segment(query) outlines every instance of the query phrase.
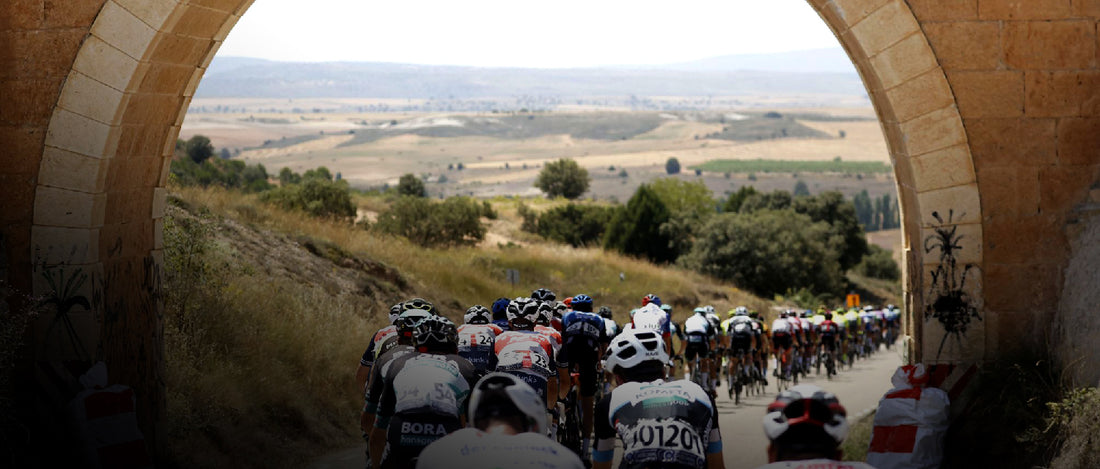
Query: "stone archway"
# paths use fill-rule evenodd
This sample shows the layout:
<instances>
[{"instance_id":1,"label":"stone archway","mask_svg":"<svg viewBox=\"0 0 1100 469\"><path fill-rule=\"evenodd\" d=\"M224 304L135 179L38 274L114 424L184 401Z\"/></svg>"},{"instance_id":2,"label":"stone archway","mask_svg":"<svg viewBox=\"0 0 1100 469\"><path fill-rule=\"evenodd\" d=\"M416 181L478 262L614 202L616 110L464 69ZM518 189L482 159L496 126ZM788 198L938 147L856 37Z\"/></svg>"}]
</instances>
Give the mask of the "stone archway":
<instances>
[{"instance_id":1,"label":"stone archway","mask_svg":"<svg viewBox=\"0 0 1100 469\"><path fill-rule=\"evenodd\" d=\"M808 0L838 37L862 75L885 133L894 166L903 219L906 268L904 281L909 317L909 359L930 362L978 361L995 357L1009 346L1041 346L1060 293L1070 248L1064 228L1096 179L1100 158L1093 150L1100 142L1100 107L1090 104L1100 93L1096 24L1100 11L1092 2L1032 2L956 0ZM81 338L111 366L113 381L130 383L138 390L150 437L164 415L163 363L160 285L167 163L192 94L219 45L253 0L87 0L76 2L27 0L0 19L0 138L12 151L0 157L0 181L10 190L0 215L6 225L0 233L0 271L15 287L40 293L55 291L47 276L85 279L66 294L87 297L93 311L72 313ZM980 313L965 334L950 335L944 353L939 352L945 332L940 322L924 318L928 306L933 312ZM33 337L35 361L70 360L80 352L51 344L48 337ZM1002 326L1002 318L1019 323L1012 331Z\"/></svg>"}]
</instances>

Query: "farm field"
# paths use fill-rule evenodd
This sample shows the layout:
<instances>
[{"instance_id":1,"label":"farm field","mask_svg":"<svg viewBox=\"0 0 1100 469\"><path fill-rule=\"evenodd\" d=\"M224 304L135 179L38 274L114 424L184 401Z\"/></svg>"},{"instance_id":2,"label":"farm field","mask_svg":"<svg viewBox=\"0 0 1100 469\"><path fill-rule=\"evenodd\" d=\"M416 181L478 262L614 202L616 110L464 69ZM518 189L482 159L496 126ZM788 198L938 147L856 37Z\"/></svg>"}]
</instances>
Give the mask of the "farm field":
<instances>
[{"instance_id":1,"label":"farm field","mask_svg":"<svg viewBox=\"0 0 1100 469\"><path fill-rule=\"evenodd\" d=\"M382 100L196 98L184 122L180 139L197 134L209 136L216 147L229 149L234 158L264 165L271 175L286 166L298 172L324 165L359 189L394 184L403 173L415 173L424 178L432 195L533 196L540 194L532 184L542 164L564 157L573 158L589 171L594 183L586 197L625 200L641 183L667 175L664 164L671 156L678 159L684 171L677 177L702 180L719 196L748 184L763 190L792 190L798 179L806 183L812 193L836 189L850 196L866 188L872 197L895 191L891 172L861 170L889 163L888 150L871 108L787 109L739 111L678 111L674 112L603 110L525 113L359 113L346 111ZM759 160L785 160L801 171L756 172L721 169L717 160ZM838 156L845 164L846 172L818 172L815 166L829 167ZM705 171L698 175L690 168L701 164Z\"/></svg>"}]
</instances>

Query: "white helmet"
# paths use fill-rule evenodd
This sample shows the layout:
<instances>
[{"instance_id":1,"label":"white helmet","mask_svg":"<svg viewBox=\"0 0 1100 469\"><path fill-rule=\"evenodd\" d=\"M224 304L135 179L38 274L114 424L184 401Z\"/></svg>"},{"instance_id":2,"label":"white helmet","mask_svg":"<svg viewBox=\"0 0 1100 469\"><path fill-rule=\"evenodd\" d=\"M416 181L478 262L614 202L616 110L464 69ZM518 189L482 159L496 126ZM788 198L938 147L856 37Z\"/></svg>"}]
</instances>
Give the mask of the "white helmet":
<instances>
[{"instance_id":1,"label":"white helmet","mask_svg":"<svg viewBox=\"0 0 1100 469\"><path fill-rule=\"evenodd\" d=\"M395 322L403 311L403 303L398 303L391 306L389 312L389 322L393 325Z\"/></svg>"},{"instance_id":2,"label":"white helmet","mask_svg":"<svg viewBox=\"0 0 1100 469\"><path fill-rule=\"evenodd\" d=\"M531 386L515 376L500 372L493 372L485 375L475 384L471 394L468 415L469 424L476 427L478 421L496 416L515 417L517 411L525 417L527 427L521 431L543 434L545 435L547 427L545 403Z\"/></svg>"},{"instance_id":3,"label":"white helmet","mask_svg":"<svg viewBox=\"0 0 1100 469\"><path fill-rule=\"evenodd\" d=\"M735 310L735 315L738 316L746 316L748 315L748 311L747 307L743 306L738 306Z\"/></svg>"},{"instance_id":4,"label":"white helmet","mask_svg":"<svg viewBox=\"0 0 1100 469\"><path fill-rule=\"evenodd\" d=\"M513 300L508 305L506 314L509 322L514 327L528 328L529 329L535 327L538 316L539 301L525 297L521 297Z\"/></svg>"},{"instance_id":5,"label":"white helmet","mask_svg":"<svg viewBox=\"0 0 1100 469\"><path fill-rule=\"evenodd\" d=\"M630 369L644 362L653 360L665 365L669 360L669 355L665 347L665 343L661 336L654 331L646 329L633 329L618 335L608 349L605 370L616 374L621 368Z\"/></svg>"},{"instance_id":6,"label":"white helmet","mask_svg":"<svg viewBox=\"0 0 1100 469\"><path fill-rule=\"evenodd\" d=\"M715 307L712 305L705 305L704 308L707 315L710 315L715 314Z\"/></svg>"},{"instance_id":7,"label":"white helmet","mask_svg":"<svg viewBox=\"0 0 1100 469\"><path fill-rule=\"evenodd\" d=\"M839 445L847 434L849 427L846 418L846 411L834 394L826 391L818 386L810 384L802 384L781 392L773 403L769 405L763 423L766 436L773 441L779 438L791 427L805 425L820 428Z\"/></svg>"},{"instance_id":8,"label":"white helmet","mask_svg":"<svg viewBox=\"0 0 1100 469\"><path fill-rule=\"evenodd\" d=\"M490 310L482 305L474 305L467 309L463 319L465 324L488 324L492 322L492 315Z\"/></svg>"}]
</instances>

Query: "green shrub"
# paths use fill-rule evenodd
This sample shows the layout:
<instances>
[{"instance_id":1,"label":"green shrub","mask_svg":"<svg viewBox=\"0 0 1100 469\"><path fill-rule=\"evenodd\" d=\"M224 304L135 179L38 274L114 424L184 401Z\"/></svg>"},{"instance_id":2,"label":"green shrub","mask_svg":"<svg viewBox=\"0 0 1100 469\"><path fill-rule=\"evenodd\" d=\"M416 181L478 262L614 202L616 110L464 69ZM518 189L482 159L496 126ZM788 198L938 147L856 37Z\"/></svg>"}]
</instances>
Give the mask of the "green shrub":
<instances>
[{"instance_id":1,"label":"green shrub","mask_svg":"<svg viewBox=\"0 0 1100 469\"><path fill-rule=\"evenodd\" d=\"M201 164L187 158L172 159L170 166L170 172L176 183L186 186L198 186L207 187L215 185L231 189L240 189L246 192L263 192L273 187L268 181L268 174L262 164L246 165L242 160L228 160L216 158L205 159Z\"/></svg>"},{"instance_id":2,"label":"green shrub","mask_svg":"<svg viewBox=\"0 0 1100 469\"><path fill-rule=\"evenodd\" d=\"M304 179L301 184L293 184L280 187L262 194L261 199L265 202L273 204L287 210L294 210L303 211L317 217L330 217L340 219L350 219L356 215L356 207L352 202L350 193L346 181L333 182L318 178Z\"/></svg>"},{"instance_id":3,"label":"green shrub","mask_svg":"<svg viewBox=\"0 0 1100 469\"><path fill-rule=\"evenodd\" d=\"M555 207L541 214L538 218L536 233L545 238L569 244L573 247L577 247L599 243L607 226L615 212L616 208L590 205L579 205L571 203L564 206Z\"/></svg>"},{"instance_id":4,"label":"green shrub","mask_svg":"<svg viewBox=\"0 0 1100 469\"><path fill-rule=\"evenodd\" d=\"M564 197L568 199L576 199L589 189L590 178L587 171L583 168L573 159L563 158L556 161L547 163L539 173L534 185L542 191L549 197Z\"/></svg>"},{"instance_id":5,"label":"green shrub","mask_svg":"<svg viewBox=\"0 0 1100 469\"><path fill-rule=\"evenodd\" d=\"M842 241L832 234L828 223L814 221L808 216L789 210L772 211L765 210L748 214L740 213L727 213L716 216L699 231L691 251L680 260L687 267L720 278L730 280L739 286L763 296L772 297L779 293L805 288L813 292L836 292L843 288L843 277L837 261Z\"/></svg>"},{"instance_id":6,"label":"green shrub","mask_svg":"<svg viewBox=\"0 0 1100 469\"><path fill-rule=\"evenodd\" d=\"M402 236L421 246L450 246L475 244L485 238L486 227L479 221L484 207L469 197L451 197L439 203L422 197L402 196L387 210L379 215L374 228L383 233Z\"/></svg>"},{"instance_id":7,"label":"green shrub","mask_svg":"<svg viewBox=\"0 0 1100 469\"><path fill-rule=\"evenodd\" d=\"M654 191L644 183L636 191L623 210L618 210L608 226L604 241L604 248L615 250L628 255L644 257L656 263L671 262L676 259L677 254L667 233L662 232L661 226L670 220L670 212Z\"/></svg>"},{"instance_id":8,"label":"green shrub","mask_svg":"<svg viewBox=\"0 0 1100 469\"><path fill-rule=\"evenodd\" d=\"M856 265L855 270L861 275L868 277L895 281L900 279L900 270L895 260L891 251L882 248L876 245L869 245L870 253L864 256L860 263Z\"/></svg>"},{"instance_id":9,"label":"green shrub","mask_svg":"<svg viewBox=\"0 0 1100 469\"><path fill-rule=\"evenodd\" d=\"M538 233L538 214L525 204L521 202L517 206L517 211L522 220L521 229L523 231L531 233Z\"/></svg>"},{"instance_id":10,"label":"green shrub","mask_svg":"<svg viewBox=\"0 0 1100 469\"><path fill-rule=\"evenodd\" d=\"M422 197L427 197L427 190L423 180L410 173L408 173L400 177L397 189L398 194L405 196Z\"/></svg>"}]
</instances>

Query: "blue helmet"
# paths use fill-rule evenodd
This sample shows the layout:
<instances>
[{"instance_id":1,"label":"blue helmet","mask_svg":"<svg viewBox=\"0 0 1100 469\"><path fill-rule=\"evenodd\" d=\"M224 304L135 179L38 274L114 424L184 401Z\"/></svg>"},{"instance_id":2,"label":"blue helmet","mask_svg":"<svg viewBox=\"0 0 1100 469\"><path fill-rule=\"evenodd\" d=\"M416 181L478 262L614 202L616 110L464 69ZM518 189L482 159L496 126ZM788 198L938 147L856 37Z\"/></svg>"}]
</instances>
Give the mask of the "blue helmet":
<instances>
[{"instance_id":1,"label":"blue helmet","mask_svg":"<svg viewBox=\"0 0 1100 469\"><path fill-rule=\"evenodd\" d=\"M495 300L491 308L493 320L501 320L506 319L507 315L507 310L510 300L502 297Z\"/></svg>"},{"instance_id":2,"label":"blue helmet","mask_svg":"<svg viewBox=\"0 0 1100 469\"><path fill-rule=\"evenodd\" d=\"M592 312L593 305L593 301L591 297L585 294L578 294L573 297L572 303L572 307L575 311L586 312Z\"/></svg>"}]
</instances>

